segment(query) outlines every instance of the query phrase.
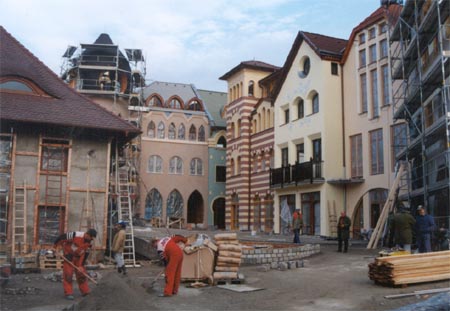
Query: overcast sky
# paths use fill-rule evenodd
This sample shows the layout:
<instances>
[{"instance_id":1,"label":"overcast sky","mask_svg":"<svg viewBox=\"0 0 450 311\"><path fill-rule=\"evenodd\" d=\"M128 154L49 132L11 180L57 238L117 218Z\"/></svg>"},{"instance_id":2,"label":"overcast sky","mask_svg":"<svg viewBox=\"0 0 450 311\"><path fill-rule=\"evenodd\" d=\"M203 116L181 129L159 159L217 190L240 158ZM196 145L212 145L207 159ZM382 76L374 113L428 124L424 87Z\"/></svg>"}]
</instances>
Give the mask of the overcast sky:
<instances>
[{"instance_id":1,"label":"overcast sky","mask_svg":"<svg viewBox=\"0 0 450 311\"><path fill-rule=\"evenodd\" d=\"M146 58L147 71L146 75L147 83L155 80L159 81L185 83L193 84L199 89L226 91L226 82L217 79L242 61L259 60L278 66L282 66L299 30L318 33L339 38L348 39L353 28L361 22L380 6L380 0L189 0L153 0L109 1L81 0L75 1L53 0L1 0L0 21L2 26L43 62L59 75L63 54L69 45L78 46L82 43L93 43L101 33L108 33L115 44L119 45L120 49L131 48L142 49Z\"/></svg>"}]
</instances>

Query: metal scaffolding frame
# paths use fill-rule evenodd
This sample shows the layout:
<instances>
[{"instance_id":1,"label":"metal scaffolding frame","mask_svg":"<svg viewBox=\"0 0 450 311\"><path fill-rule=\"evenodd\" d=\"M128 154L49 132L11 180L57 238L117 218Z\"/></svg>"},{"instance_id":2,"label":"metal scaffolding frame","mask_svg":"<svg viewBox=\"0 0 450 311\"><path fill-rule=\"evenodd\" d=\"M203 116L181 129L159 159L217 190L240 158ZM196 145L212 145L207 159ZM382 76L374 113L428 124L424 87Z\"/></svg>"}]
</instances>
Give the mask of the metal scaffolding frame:
<instances>
[{"instance_id":1,"label":"metal scaffolding frame","mask_svg":"<svg viewBox=\"0 0 450 311\"><path fill-rule=\"evenodd\" d=\"M408 201L412 208L422 203L428 208L428 212L435 217L438 225L449 228L450 222L449 212L450 200L450 50L450 2L445 0L407 0L395 24L390 24L391 70L393 85L393 96L394 124L406 121L408 129L407 146L394 146L395 150L400 150L396 155L396 161L406 161L408 165L408 190L401 199ZM393 15L387 22L395 20ZM402 141L400 138L393 141Z\"/></svg>"}]
</instances>

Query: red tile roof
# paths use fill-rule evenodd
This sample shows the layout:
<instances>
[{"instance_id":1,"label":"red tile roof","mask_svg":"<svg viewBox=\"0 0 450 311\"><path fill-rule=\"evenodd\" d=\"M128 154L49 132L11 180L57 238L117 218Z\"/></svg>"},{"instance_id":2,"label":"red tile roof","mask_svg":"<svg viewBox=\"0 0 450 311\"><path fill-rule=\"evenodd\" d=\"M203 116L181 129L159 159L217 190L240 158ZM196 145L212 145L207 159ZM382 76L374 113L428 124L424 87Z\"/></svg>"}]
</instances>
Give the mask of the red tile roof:
<instances>
[{"instance_id":1,"label":"red tile roof","mask_svg":"<svg viewBox=\"0 0 450 311\"><path fill-rule=\"evenodd\" d=\"M348 41L344 39L337 38L309 32L304 32L300 31L300 34L302 34L304 39L322 59L333 60L337 60L337 62L341 58Z\"/></svg>"},{"instance_id":2,"label":"red tile roof","mask_svg":"<svg viewBox=\"0 0 450 311\"><path fill-rule=\"evenodd\" d=\"M219 78L221 80L226 80L231 76L237 72L243 69L252 69L270 72L274 72L279 69L281 68L264 62L253 60L251 61L244 61L229 71Z\"/></svg>"},{"instance_id":3,"label":"red tile roof","mask_svg":"<svg viewBox=\"0 0 450 311\"><path fill-rule=\"evenodd\" d=\"M120 135L135 136L141 133L139 129L69 87L53 72L1 26L0 27L0 77L12 77L23 78L31 81L43 90L47 95L0 92L0 120L5 121L10 121L30 123L36 123L48 125L66 126L115 132Z\"/></svg>"}]
</instances>

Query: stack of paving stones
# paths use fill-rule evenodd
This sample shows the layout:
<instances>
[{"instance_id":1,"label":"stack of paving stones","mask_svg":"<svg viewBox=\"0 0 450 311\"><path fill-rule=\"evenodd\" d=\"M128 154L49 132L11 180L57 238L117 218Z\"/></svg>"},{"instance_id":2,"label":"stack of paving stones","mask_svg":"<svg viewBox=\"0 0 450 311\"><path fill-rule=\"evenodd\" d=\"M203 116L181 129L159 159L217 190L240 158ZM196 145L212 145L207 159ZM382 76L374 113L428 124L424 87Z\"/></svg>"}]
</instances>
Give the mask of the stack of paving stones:
<instances>
[{"instance_id":1,"label":"stack of paving stones","mask_svg":"<svg viewBox=\"0 0 450 311\"><path fill-rule=\"evenodd\" d=\"M221 234L217 234L214 236L216 243L218 246L218 255L216 263L215 270L213 277L215 281L220 280L230 280L238 278L238 273L241 261L242 253L242 247L237 238L237 233L223 233Z\"/></svg>"}]
</instances>

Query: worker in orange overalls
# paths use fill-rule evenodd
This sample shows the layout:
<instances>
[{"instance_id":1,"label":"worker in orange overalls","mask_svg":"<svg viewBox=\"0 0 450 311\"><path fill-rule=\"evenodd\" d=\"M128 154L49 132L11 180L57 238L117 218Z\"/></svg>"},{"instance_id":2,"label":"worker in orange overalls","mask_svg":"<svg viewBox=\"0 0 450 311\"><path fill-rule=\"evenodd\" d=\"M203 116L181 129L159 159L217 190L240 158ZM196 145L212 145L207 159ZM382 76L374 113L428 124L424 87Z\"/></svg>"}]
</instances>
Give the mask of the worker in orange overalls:
<instances>
[{"instance_id":1,"label":"worker in orange overalls","mask_svg":"<svg viewBox=\"0 0 450 311\"><path fill-rule=\"evenodd\" d=\"M92 246L91 242L97 235L96 229L90 229L86 232L68 232L61 235L55 240L54 245L55 250L59 246L63 246L64 257L68 260L64 260L63 267L63 286L66 299L74 300L72 282L73 273L75 272L79 289L83 296L89 295L90 291L86 274L86 270L84 265L89 255L89 251ZM81 271L77 271L68 261L69 261L74 265Z\"/></svg>"},{"instance_id":2,"label":"worker in orange overalls","mask_svg":"<svg viewBox=\"0 0 450 311\"><path fill-rule=\"evenodd\" d=\"M183 258L183 252L182 248L178 243L186 244L187 240L184 236L176 235L172 237L166 237L156 241L154 245L157 247L158 253L165 262L166 267L165 270L166 284L163 292L157 296L164 297L169 297L178 293L179 286L181 279L181 273Z\"/></svg>"}]
</instances>

